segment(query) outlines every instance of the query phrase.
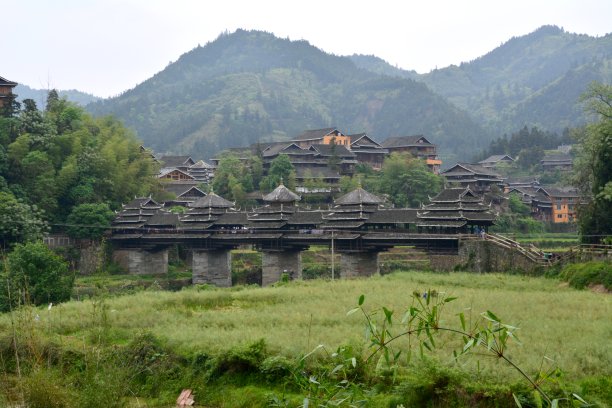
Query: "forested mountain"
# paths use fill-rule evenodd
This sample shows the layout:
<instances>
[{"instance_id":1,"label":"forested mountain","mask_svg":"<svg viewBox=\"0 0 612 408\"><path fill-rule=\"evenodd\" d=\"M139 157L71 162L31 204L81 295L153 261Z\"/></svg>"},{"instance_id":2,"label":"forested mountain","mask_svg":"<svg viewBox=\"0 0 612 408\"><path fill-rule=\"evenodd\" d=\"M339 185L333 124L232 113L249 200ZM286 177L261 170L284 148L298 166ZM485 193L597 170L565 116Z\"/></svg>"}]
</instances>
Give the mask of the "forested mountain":
<instances>
[{"instance_id":1,"label":"forested mountain","mask_svg":"<svg viewBox=\"0 0 612 408\"><path fill-rule=\"evenodd\" d=\"M225 148L248 145L258 141L289 139L307 129L335 126L345 132L366 132L378 140L400 135L423 134L439 145L450 161L455 153L461 158L470 157L477 145L492 138L465 113L431 91L423 84L407 79L375 74L357 67L350 58L327 54L303 41L288 41L264 32L239 30L231 34L225 34L203 47L198 46L145 82L115 98L90 104L87 108L96 115L113 113L135 130L146 145L158 152L186 153L206 158Z\"/></svg>"},{"instance_id":2,"label":"forested mountain","mask_svg":"<svg viewBox=\"0 0 612 408\"><path fill-rule=\"evenodd\" d=\"M582 108L577 102L580 95L585 92L590 82L597 81L604 83L612 83L612 33L598 38L570 33L554 26L545 26L527 35L513 38L489 53L473 61L431 71L427 74L415 76L413 71L402 71L373 57L356 56L350 57L358 66L379 73L412 79L426 83L430 88L470 114L472 118L491 133L501 134L514 131L525 126L538 126L546 130L560 132L565 126L575 126L583 123L585 119Z\"/></svg>"},{"instance_id":3,"label":"forested mountain","mask_svg":"<svg viewBox=\"0 0 612 408\"><path fill-rule=\"evenodd\" d=\"M41 106L44 106L49 90L45 89L35 89L23 84L19 84L14 88L14 93L18 95L17 100L21 102L26 99L31 99ZM87 93L76 90L58 90L59 96L77 104L83 106L101 99L102 98Z\"/></svg>"}]
</instances>

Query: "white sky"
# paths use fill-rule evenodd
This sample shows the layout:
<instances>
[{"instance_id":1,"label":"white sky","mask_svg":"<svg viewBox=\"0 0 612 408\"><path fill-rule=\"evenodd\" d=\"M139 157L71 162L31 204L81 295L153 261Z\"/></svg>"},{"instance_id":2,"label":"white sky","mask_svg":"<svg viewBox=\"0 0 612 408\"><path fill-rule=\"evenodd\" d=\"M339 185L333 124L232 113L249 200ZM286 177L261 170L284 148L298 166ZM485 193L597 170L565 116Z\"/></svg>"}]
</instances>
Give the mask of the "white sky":
<instances>
[{"instance_id":1,"label":"white sky","mask_svg":"<svg viewBox=\"0 0 612 408\"><path fill-rule=\"evenodd\" d=\"M306 1L274 0L0 0L3 17L0 44L3 56L0 62L0 76L37 88L76 89L105 97L119 94L145 80L199 44L203 45L213 40L223 31L231 32L238 28L265 30L283 38L303 39L325 51L339 55L373 54L399 67L424 72L474 59L490 51L512 37L526 34L545 24L555 24L570 32L600 36L612 31L612 0L377 0L310 0Z\"/></svg>"}]
</instances>

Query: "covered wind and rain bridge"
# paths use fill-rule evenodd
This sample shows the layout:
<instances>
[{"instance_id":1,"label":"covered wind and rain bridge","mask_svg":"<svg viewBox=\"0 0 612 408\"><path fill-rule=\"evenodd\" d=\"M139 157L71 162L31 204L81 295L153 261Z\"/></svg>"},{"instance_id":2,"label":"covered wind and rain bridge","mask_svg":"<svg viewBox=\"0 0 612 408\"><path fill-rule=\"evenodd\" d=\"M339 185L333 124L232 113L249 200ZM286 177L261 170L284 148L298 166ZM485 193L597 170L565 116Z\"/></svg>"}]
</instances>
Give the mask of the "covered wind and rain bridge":
<instances>
[{"instance_id":1,"label":"covered wind and rain bridge","mask_svg":"<svg viewBox=\"0 0 612 408\"><path fill-rule=\"evenodd\" d=\"M187 249L190 255L194 283L206 283L221 286L231 286L231 250L247 245L262 252L262 286L279 281L284 272L292 279L301 279L301 252L312 245L325 245L341 255L342 277L370 276L379 272L378 254L395 246L414 246L433 254L458 254L461 238L485 229L494 223L495 215L483 199L468 188L451 188L443 191L419 209L388 208L380 197L359 188L335 200L334 205L327 209L309 209L296 205L301 198L282 184L263 197L264 205L249 211L236 211L233 203L212 192L192 203L184 214L172 214L150 198L139 198L124 206L113 222L111 238L114 248L113 259L133 274L167 273L168 249L177 244Z\"/></svg>"}]
</instances>

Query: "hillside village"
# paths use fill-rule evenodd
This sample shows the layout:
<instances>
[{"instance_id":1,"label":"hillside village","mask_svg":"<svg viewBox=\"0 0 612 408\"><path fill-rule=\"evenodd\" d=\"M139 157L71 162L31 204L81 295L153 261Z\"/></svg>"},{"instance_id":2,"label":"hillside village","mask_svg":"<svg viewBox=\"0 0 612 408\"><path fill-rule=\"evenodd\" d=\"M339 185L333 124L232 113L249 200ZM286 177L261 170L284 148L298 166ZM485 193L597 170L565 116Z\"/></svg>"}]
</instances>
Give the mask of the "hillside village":
<instances>
[{"instance_id":1,"label":"hillside village","mask_svg":"<svg viewBox=\"0 0 612 408\"><path fill-rule=\"evenodd\" d=\"M404 407L609 406L612 402L612 350L609 346L612 282L612 60L612 33L601 37L570 33L555 26L544 26L529 35L513 38L479 59L423 74L402 70L374 56L328 54L304 40L281 39L269 32L239 29L184 54L150 78L116 96L101 99L78 91L20 89L16 80L0 79L0 406L27 408L218 407ZM148 24L173 42L173 11L194 10L199 33L219 6L188 1L169 8L134 5L101 15L105 45L110 39L108 13L121 40L124 16L131 40L135 24L159 13L165 25ZM326 8L325 15L374 37L376 10L390 26L388 7L367 5L368 26L355 24L346 9L337 17ZM52 12L71 15L60 3L41 13L47 31L72 24ZM113 81L104 81L80 61L78 66L91 83L111 88ZM112 48L113 62L127 60L116 41ZM434 27L439 20L439 4L430 19L413 14ZM89 4L77 11L94 32L93 20L84 18ZM58 41L49 49L58 54L67 41ZM435 48L423 32L417 39L430 48ZM297 17L320 31L303 11ZM16 59L25 73L25 53ZM80 106L70 95L91 101ZM233 3L228 18L240 14Z\"/></svg>"},{"instance_id":2,"label":"hillside village","mask_svg":"<svg viewBox=\"0 0 612 408\"><path fill-rule=\"evenodd\" d=\"M295 191L300 194L327 193L331 197L339 192L339 185L341 177L357 177L356 168L366 166L375 171L380 171L385 159L394 153L407 154L424 162L431 173L444 177L446 186L467 188L479 194L496 195L492 200L499 204L512 193L519 196L522 202L529 206L533 219L554 224L572 224L575 220L579 194L576 189L567 185L540 185L539 174L517 178L504 175L504 170L512 167L515 159L507 155L494 155L475 163L456 163L441 171L442 163L437 154L437 145L421 135L388 138L380 143L365 133L349 135L336 128L325 128L305 131L288 142L258 143L245 148L232 148L216 156L208 163L203 160L195 160L190 156L171 156L161 155L155 159L160 163L161 169L157 177L163 182L164 190L176 196L163 202L168 207L178 205L186 207L205 195L214 179L215 170L225 155L231 155L248 164L251 157L261 157L265 176L269 172L271 163L281 155L286 155L295 171ZM558 151L547 154L540 163L541 172L563 172L568 175L572 168L572 158L567 152L567 146L560 146ZM255 191L248 197L261 205L264 192ZM307 186L315 180L321 183L313 187ZM328 202L323 195L321 203ZM503 212L504 206L498 206Z\"/></svg>"}]
</instances>

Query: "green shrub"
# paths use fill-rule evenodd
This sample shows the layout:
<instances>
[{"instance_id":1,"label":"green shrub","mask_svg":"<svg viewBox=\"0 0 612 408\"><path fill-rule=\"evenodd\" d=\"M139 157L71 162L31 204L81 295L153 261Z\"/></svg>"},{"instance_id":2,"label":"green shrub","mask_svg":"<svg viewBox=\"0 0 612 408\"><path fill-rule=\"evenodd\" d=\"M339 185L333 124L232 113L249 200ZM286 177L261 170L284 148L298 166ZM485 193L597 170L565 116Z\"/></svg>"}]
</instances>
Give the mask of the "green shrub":
<instances>
[{"instance_id":1,"label":"green shrub","mask_svg":"<svg viewBox=\"0 0 612 408\"><path fill-rule=\"evenodd\" d=\"M582 289L591 285L596 285L601 284L608 290L612 290L612 264L606 261L602 262L593 261L595 262L591 262L572 264L568 265L563 268L560 274L561 278L567 281L573 288Z\"/></svg>"},{"instance_id":2,"label":"green shrub","mask_svg":"<svg viewBox=\"0 0 612 408\"><path fill-rule=\"evenodd\" d=\"M266 344L264 338L253 343L232 348L225 353L215 358L211 365L209 373L209 378L214 380L227 374L234 376L238 380L246 375L259 374L261 365L267 356Z\"/></svg>"},{"instance_id":3,"label":"green shrub","mask_svg":"<svg viewBox=\"0 0 612 408\"><path fill-rule=\"evenodd\" d=\"M63 386L61 373L48 369L39 369L34 371L28 376L23 378L21 382L21 387L25 404L29 408L66 408L72 406L72 395L68 388Z\"/></svg>"},{"instance_id":4,"label":"green shrub","mask_svg":"<svg viewBox=\"0 0 612 408\"><path fill-rule=\"evenodd\" d=\"M12 307L22 304L30 303L37 305L60 302L69 300L74 282L74 274L70 273L66 262L52 251L42 242L17 244L8 256L0 274L0 311L7 311Z\"/></svg>"}]
</instances>

